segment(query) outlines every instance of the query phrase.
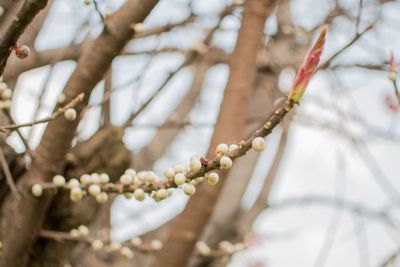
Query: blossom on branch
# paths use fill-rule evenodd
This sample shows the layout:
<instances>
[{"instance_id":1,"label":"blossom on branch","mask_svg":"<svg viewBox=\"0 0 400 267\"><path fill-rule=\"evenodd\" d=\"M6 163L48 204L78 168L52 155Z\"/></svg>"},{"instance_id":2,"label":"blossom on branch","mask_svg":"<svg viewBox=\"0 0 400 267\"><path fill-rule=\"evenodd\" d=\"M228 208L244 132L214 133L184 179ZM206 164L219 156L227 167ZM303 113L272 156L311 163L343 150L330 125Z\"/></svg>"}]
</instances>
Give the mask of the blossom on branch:
<instances>
[{"instance_id":1,"label":"blossom on branch","mask_svg":"<svg viewBox=\"0 0 400 267\"><path fill-rule=\"evenodd\" d=\"M324 46L328 29L328 25L324 25L317 41L310 51L301 67L298 72L294 83L289 94L288 98L296 102L299 102L304 93L307 86L311 78L317 69Z\"/></svg>"}]
</instances>

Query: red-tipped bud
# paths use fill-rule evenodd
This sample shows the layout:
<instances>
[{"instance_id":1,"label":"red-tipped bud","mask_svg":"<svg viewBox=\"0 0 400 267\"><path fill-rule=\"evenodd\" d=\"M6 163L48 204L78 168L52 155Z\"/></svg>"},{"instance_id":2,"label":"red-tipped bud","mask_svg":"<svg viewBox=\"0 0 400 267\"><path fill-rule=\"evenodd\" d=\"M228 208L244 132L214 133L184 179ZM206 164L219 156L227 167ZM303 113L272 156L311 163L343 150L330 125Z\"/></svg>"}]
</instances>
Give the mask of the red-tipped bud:
<instances>
[{"instance_id":1,"label":"red-tipped bud","mask_svg":"<svg viewBox=\"0 0 400 267\"><path fill-rule=\"evenodd\" d=\"M15 46L15 53L18 58L23 59L27 58L29 55L30 54L30 50L28 46L24 45L20 46Z\"/></svg>"},{"instance_id":2,"label":"red-tipped bud","mask_svg":"<svg viewBox=\"0 0 400 267\"><path fill-rule=\"evenodd\" d=\"M292 87L288 97L292 100L296 102L300 101L311 78L317 69L324 46L328 29L326 24L322 29L318 39L310 51L301 67L298 72L294 83Z\"/></svg>"}]
</instances>

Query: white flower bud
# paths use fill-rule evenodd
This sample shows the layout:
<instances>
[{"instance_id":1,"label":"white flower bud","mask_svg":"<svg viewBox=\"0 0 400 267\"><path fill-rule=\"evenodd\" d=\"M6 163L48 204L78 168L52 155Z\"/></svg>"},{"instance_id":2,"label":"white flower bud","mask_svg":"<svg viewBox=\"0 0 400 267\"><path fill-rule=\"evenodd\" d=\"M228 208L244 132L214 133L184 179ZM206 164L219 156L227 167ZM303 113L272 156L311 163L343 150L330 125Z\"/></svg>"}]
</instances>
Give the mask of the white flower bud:
<instances>
[{"instance_id":1,"label":"white flower bud","mask_svg":"<svg viewBox=\"0 0 400 267\"><path fill-rule=\"evenodd\" d=\"M108 194L106 192L102 192L95 196L97 202L101 204L103 204L107 202L108 200Z\"/></svg>"},{"instance_id":2,"label":"white flower bud","mask_svg":"<svg viewBox=\"0 0 400 267\"><path fill-rule=\"evenodd\" d=\"M260 152L262 152L263 151L265 147L265 143L266 143L264 138L260 137L257 137L253 139L252 143L252 147L255 151Z\"/></svg>"},{"instance_id":3,"label":"white flower bud","mask_svg":"<svg viewBox=\"0 0 400 267\"><path fill-rule=\"evenodd\" d=\"M151 249L157 251L162 249L163 245L163 244L160 240L154 239L156 240L152 240L150 243L150 245Z\"/></svg>"},{"instance_id":4,"label":"white flower bud","mask_svg":"<svg viewBox=\"0 0 400 267\"><path fill-rule=\"evenodd\" d=\"M70 192L70 199L75 202L81 200L83 196L83 192L81 188L79 187L73 187Z\"/></svg>"},{"instance_id":5,"label":"white flower bud","mask_svg":"<svg viewBox=\"0 0 400 267\"><path fill-rule=\"evenodd\" d=\"M91 184L88 189L88 191L91 195L95 197L96 196L101 193L101 189L99 185L95 184Z\"/></svg>"},{"instance_id":6,"label":"white flower bud","mask_svg":"<svg viewBox=\"0 0 400 267\"><path fill-rule=\"evenodd\" d=\"M172 168L168 168L164 171L164 175L167 179L172 180L174 178L175 174L175 170Z\"/></svg>"},{"instance_id":7,"label":"white flower bud","mask_svg":"<svg viewBox=\"0 0 400 267\"><path fill-rule=\"evenodd\" d=\"M81 184L86 185L92 183L92 179L91 175L87 174L83 174L82 176L81 174L80 180Z\"/></svg>"},{"instance_id":8,"label":"white flower bud","mask_svg":"<svg viewBox=\"0 0 400 267\"><path fill-rule=\"evenodd\" d=\"M8 85L4 82L0 82L0 91L2 91L8 89Z\"/></svg>"},{"instance_id":9,"label":"white flower bud","mask_svg":"<svg viewBox=\"0 0 400 267\"><path fill-rule=\"evenodd\" d=\"M66 182L64 177L60 175L55 175L57 176L54 176L52 180L54 182L52 183L58 186L63 186Z\"/></svg>"},{"instance_id":10,"label":"white flower bud","mask_svg":"<svg viewBox=\"0 0 400 267\"><path fill-rule=\"evenodd\" d=\"M42 185L38 184L34 184L31 189L32 195L36 197L41 197L43 194L43 189Z\"/></svg>"},{"instance_id":11,"label":"white flower bud","mask_svg":"<svg viewBox=\"0 0 400 267\"><path fill-rule=\"evenodd\" d=\"M138 33L143 32L145 28L143 23L135 23L131 25L131 29L136 33Z\"/></svg>"},{"instance_id":12,"label":"white flower bud","mask_svg":"<svg viewBox=\"0 0 400 267\"><path fill-rule=\"evenodd\" d=\"M119 242L113 241L107 246L107 250L110 252L114 252L120 250L121 246L122 246Z\"/></svg>"},{"instance_id":13,"label":"white flower bud","mask_svg":"<svg viewBox=\"0 0 400 267\"><path fill-rule=\"evenodd\" d=\"M131 239L130 242L132 245L132 246L137 247L141 245L142 243L142 241L140 237L135 237Z\"/></svg>"},{"instance_id":14,"label":"white flower bud","mask_svg":"<svg viewBox=\"0 0 400 267\"><path fill-rule=\"evenodd\" d=\"M196 248L198 252L201 256L209 256L211 253L211 248L203 241L198 241L196 244Z\"/></svg>"},{"instance_id":15,"label":"white flower bud","mask_svg":"<svg viewBox=\"0 0 400 267\"><path fill-rule=\"evenodd\" d=\"M77 114L76 110L72 108L67 108L69 109L65 110L64 115L65 119L69 121L74 121L76 119L77 115Z\"/></svg>"},{"instance_id":16,"label":"white flower bud","mask_svg":"<svg viewBox=\"0 0 400 267\"><path fill-rule=\"evenodd\" d=\"M80 231L77 229L71 229L70 232L70 236L74 238L76 238L80 237Z\"/></svg>"},{"instance_id":17,"label":"white flower bud","mask_svg":"<svg viewBox=\"0 0 400 267\"><path fill-rule=\"evenodd\" d=\"M145 171L141 171L137 173L138 178L142 181L145 181L146 180L147 172Z\"/></svg>"},{"instance_id":18,"label":"white flower bud","mask_svg":"<svg viewBox=\"0 0 400 267\"><path fill-rule=\"evenodd\" d=\"M131 176L127 174L123 174L120 178L120 183L124 185L128 185L132 184L133 180L132 176Z\"/></svg>"},{"instance_id":19,"label":"white flower bud","mask_svg":"<svg viewBox=\"0 0 400 267\"><path fill-rule=\"evenodd\" d=\"M223 169L229 169L232 165L232 161L229 157L225 156L223 156L222 158L221 156L220 163L220 167Z\"/></svg>"},{"instance_id":20,"label":"white flower bud","mask_svg":"<svg viewBox=\"0 0 400 267\"><path fill-rule=\"evenodd\" d=\"M57 99L57 104L61 105L62 104L66 101L66 97L64 93L61 92L58 96Z\"/></svg>"},{"instance_id":21,"label":"white flower bud","mask_svg":"<svg viewBox=\"0 0 400 267\"><path fill-rule=\"evenodd\" d=\"M142 190L144 189L138 188L134 191L134 196L136 200L141 201L143 201L145 198L145 192Z\"/></svg>"},{"instance_id":22,"label":"white flower bud","mask_svg":"<svg viewBox=\"0 0 400 267\"><path fill-rule=\"evenodd\" d=\"M174 170L176 174L179 173L183 173L185 170L185 166L181 165L176 165L175 167L174 165Z\"/></svg>"},{"instance_id":23,"label":"white flower bud","mask_svg":"<svg viewBox=\"0 0 400 267\"><path fill-rule=\"evenodd\" d=\"M191 196L194 194L195 194L196 190L195 186L190 184L185 183L183 186L183 190L186 195Z\"/></svg>"},{"instance_id":24,"label":"white flower bud","mask_svg":"<svg viewBox=\"0 0 400 267\"><path fill-rule=\"evenodd\" d=\"M218 246L219 248L223 253L230 254L234 252L234 246L228 241L221 241Z\"/></svg>"},{"instance_id":25,"label":"white flower bud","mask_svg":"<svg viewBox=\"0 0 400 267\"><path fill-rule=\"evenodd\" d=\"M130 248L125 246L123 246L122 248L121 246L120 253L123 257L124 257L128 259L130 259L134 258L134 254Z\"/></svg>"},{"instance_id":26,"label":"white flower bud","mask_svg":"<svg viewBox=\"0 0 400 267\"><path fill-rule=\"evenodd\" d=\"M104 184L109 183L110 179L108 174L104 173L101 173L99 178L99 182L100 184Z\"/></svg>"},{"instance_id":27,"label":"white flower bud","mask_svg":"<svg viewBox=\"0 0 400 267\"><path fill-rule=\"evenodd\" d=\"M227 153L229 149L228 145L223 143L222 143L218 145L216 149L216 153L218 154L222 154L223 155Z\"/></svg>"},{"instance_id":28,"label":"white flower bud","mask_svg":"<svg viewBox=\"0 0 400 267\"><path fill-rule=\"evenodd\" d=\"M168 188L167 190L170 196L171 195L174 193L175 189L173 188Z\"/></svg>"},{"instance_id":29,"label":"white flower bud","mask_svg":"<svg viewBox=\"0 0 400 267\"><path fill-rule=\"evenodd\" d=\"M97 251L101 250L104 246L104 244L101 240L95 239L97 240L93 240L91 243L91 247L93 251Z\"/></svg>"},{"instance_id":30,"label":"white flower bud","mask_svg":"<svg viewBox=\"0 0 400 267\"><path fill-rule=\"evenodd\" d=\"M205 177L198 177L190 181L193 182L195 182L191 184L196 185L202 182L203 182L204 178Z\"/></svg>"},{"instance_id":31,"label":"white flower bud","mask_svg":"<svg viewBox=\"0 0 400 267\"><path fill-rule=\"evenodd\" d=\"M230 146L229 144L228 152L231 153L240 147L236 144L231 144Z\"/></svg>"},{"instance_id":32,"label":"white flower bud","mask_svg":"<svg viewBox=\"0 0 400 267\"><path fill-rule=\"evenodd\" d=\"M136 176L137 173L134 169L130 168L126 170L125 173L125 174L129 175L133 177Z\"/></svg>"},{"instance_id":33,"label":"white flower bud","mask_svg":"<svg viewBox=\"0 0 400 267\"><path fill-rule=\"evenodd\" d=\"M190 161L195 160L200 160L201 158L201 156L197 154L194 155L190 157Z\"/></svg>"},{"instance_id":34,"label":"white flower bud","mask_svg":"<svg viewBox=\"0 0 400 267\"><path fill-rule=\"evenodd\" d=\"M166 199L169 195L168 191L165 189L161 189L157 190L157 191L155 195L155 199L157 200L161 200Z\"/></svg>"},{"instance_id":35,"label":"white flower bud","mask_svg":"<svg viewBox=\"0 0 400 267\"><path fill-rule=\"evenodd\" d=\"M97 173L93 173L89 176L91 176L91 183L95 184L99 184L100 182L100 175Z\"/></svg>"},{"instance_id":36,"label":"white flower bud","mask_svg":"<svg viewBox=\"0 0 400 267\"><path fill-rule=\"evenodd\" d=\"M192 171L196 172L199 171L202 167L201 161L197 159L193 159L195 160L191 160L190 165L191 172Z\"/></svg>"},{"instance_id":37,"label":"white flower bud","mask_svg":"<svg viewBox=\"0 0 400 267\"><path fill-rule=\"evenodd\" d=\"M12 96L12 90L9 88L4 89L6 90L1 90L0 93L2 99L5 100L10 100Z\"/></svg>"},{"instance_id":38,"label":"white flower bud","mask_svg":"<svg viewBox=\"0 0 400 267\"><path fill-rule=\"evenodd\" d=\"M149 183L152 183L158 180L158 178L156 174L152 171L148 171L147 173L146 171L145 182Z\"/></svg>"},{"instance_id":39,"label":"white flower bud","mask_svg":"<svg viewBox=\"0 0 400 267\"><path fill-rule=\"evenodd\" d=\"M219 181L219 175L217 173L213 172L209 173L207 173L206 176L205 176L209 184L214 185L216 185Z\"/></svg>"},{"instance_id":40,"label":"white flower bud","mask_svg":"<svg viewBox=\"0 0 400 267\"><path fill-rule=\"evenodd\" d=\"M185 175L182 173L177 173L174 177L174 183L178 186L183 185L185 183L186 179Z\"/></svg>"},{"instance_id":41,"label":"white flower bud","mask_svg":"<svg viewBox=\"0 0 400 267\"><path fill-rule=\"evenodd\" d=\"M89 231L88 227L84 225L80 225L78 228L78 230L81 236L87 236L89 235Z\"/></svg>"},{"instance_id":42,"label":"white flower bud","mask_svg":"<svg viewBox=\"0 0 400 267\"><path fill-rule=\"evenodd\" d=\"M78 187L80 186L80 182L75 178L73 178L69 180L68 183L68 188L72 189L74 187Z\"/></svg>"}]
</instances>

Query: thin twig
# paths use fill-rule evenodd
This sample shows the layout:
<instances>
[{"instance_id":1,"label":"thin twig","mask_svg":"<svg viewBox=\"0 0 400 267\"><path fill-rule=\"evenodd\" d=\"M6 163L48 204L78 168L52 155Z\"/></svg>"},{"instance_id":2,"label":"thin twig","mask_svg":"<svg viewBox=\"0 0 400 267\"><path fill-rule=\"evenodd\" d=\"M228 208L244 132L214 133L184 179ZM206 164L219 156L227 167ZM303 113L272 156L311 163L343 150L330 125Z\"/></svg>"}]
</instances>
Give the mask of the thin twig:
<instances>
[{"instance_id":1,"label":"thin twig","mask_svg":"<svg viewBox=\"0 0 400 267\"><path fill-rule=\"evenodd\" d=\"M97 1L98 0L93 0L94 6L94 7L100 18L103 23L104 23L104 19L105 19L99 8Z\"/></svg>"},{"instance_id":2,"label":"thin twig","mask_svg":"<svg viewBox=\"0 0 400 267\"><path fill-rule=\"evenodd\" d=\"M55 119L64 113L67 109L75 107L77 104L83 100L84 95L85 94L81 93L66 105L63 107L58 109L58 110L48 117L38 120L31 122L19 124L14 124L3 126L0 127L0 132L12 131L21 128L25 127L29 127L37 124L44 123L48 122Z\"/></svg>"},{"instance_id":3,"label":"thin twig","mask_svg":"<svg viewBox=\"0 0 400 267\"><path fill-rule=\"evenodd\" d=\"M318 69L324 69L328 68L333 60L343 52L353 45L356 42L366 33L372 29L373 29L374 23L372 23L365 29L361 32L359 34L358 31L352 40L351 40L339 50L328 59L322 64L320 66Z\"/></svg>"},{"instance_id":4,"label":"thin twig","mask_svg":"<svg viewBox=\"0 0 400 267\"><path fill-rule=\"evenodd\" d=\"M4 154L3 150L0 145L0 164L3 170L4 176L5 174L6 181L11 190L11 191L16 197L20 197L20 193L18 191L13 178Z\"/></svg>"},{"instance_id":5,"label":"thin twig","mask_svg":"<svg viewBox=\"0 0 400 267\"><path fill-rule=\"evenodd\" d=\"M396 98L397 99L399 106L400 104L400 94L397 84L396 80L394 80L392 81L394 89L394 94L395 92Z\"/></svg>"},{"instance_id":6,"label":"thin twig","mask_svg":"<svg viewBox=\"0 0 400 267\"><path fill-rule=\"evenodd\" d=\"M40 237L48 239L51 239L60 242L69 241L82 242L90 244L95 240L100 240L104 243L107 244L111 243L111 240L107 239L108 240L103 240L95 238L91 236L81 236L77 237L71 236L71 234L67 232L64 232L49 230L42 229L40 232ZM137 246L133 246L129 241L126 241L121 243L122 246L126 246L134 250L145 253L153 252L157 251L156 250L152 248L150 244L142 244Z\"/></svg>"},{"instance_id":7,"label":"thin twig","mask_svg":"<svg viewBox=\"0 0 400 267\"><path fill-rule=\"evenodd\" d=\"M265 137L270 134L275 127L279 124L290 110L294 107L295 103L293 100L288 99L277 107L275 111L270 115L268 120L262 127L255 131L253 133L246 141L241 141L239 144L239 148L225 155L233 160L243 156L252 148L252 141L258 137ZM126 186L119 183L111 183L100 185L102 191L110 193L133 193L138 187L148 193L161 188L176 188L177 186L173 181L167 180L163 180L152 184L139 184L141 185L134 184ZM220 169L220 156L217 155L214 159L210 160L204 159L202 168L198 171L195 172L191 171L186 174L186 179L192 180L199 177L203 177L206 173ZM69 189L68 185L58 186L53 183L43 183L42 186L44 190L53 190L59 188ZM80 187L86 190L89 185L80 185Z\"/></svg>"}]
</instances>

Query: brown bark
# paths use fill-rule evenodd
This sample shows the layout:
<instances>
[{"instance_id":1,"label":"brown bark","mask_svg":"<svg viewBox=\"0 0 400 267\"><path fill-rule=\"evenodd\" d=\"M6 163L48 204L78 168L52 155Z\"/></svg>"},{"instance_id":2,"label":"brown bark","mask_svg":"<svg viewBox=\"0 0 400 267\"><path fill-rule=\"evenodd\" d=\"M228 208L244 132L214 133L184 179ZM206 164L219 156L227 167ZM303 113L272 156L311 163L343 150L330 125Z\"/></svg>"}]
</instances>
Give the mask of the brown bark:
<instances>
[{"instance_id":1,"label":"brown bark","mask_svg":"<svg viewBox=\"0 0 400 267\"><path fill-rule=\"evenodd\" d=\"M265 21L268 14L272 11L273 5L273 1L248 0L245 4L242 25L239 34L237 44L232 56L230 73L223 100L208 155L208 157L213 157L215 148L220 142L231 143L237 143L242 137L242 133L245 123L245 116L255 79L257 53L262 41ZM199 192L189 201L188 205L182 214L172 222L168 240L156 261L153 267L167 267L184 266L187 264L193 250L194 246L210 217L224 183L222 178L221 183L214 187L205 185L199 188Z\"/></svg>"},{"instance_id":2,"label":"brown bark","mask_svg":"<svg viewBox=\"0 0 400 267\"><path fill-rule=\"evenodd\" d=\"M70 122L61 117L49 123L38 148L35 152L31 167L18 184L19 188L23 194L23 198L19 199L10 197L5 208L6 214L2 220L2 235L4 247L3 255L0 262L0 266L14 267L23 267L28 263L30 249L37 237L45 218L47 210L52 199L51 194L46 194L38 199L34 199L29 193L29 186L36 181L47 181L56 173L60 173L63 167L65 156L71 145L79 120ZM85 94L84 104L76 106L79 115L87 103L92 89L102 78L105 72L109 67L113 58L119 54L125 44L131 39L132 31L129 27L130 24L143 21L159 1L155 0L142 1L130 0L106 22L105 29L101 35L87 46L79 59L77 67L63 91L67 97L67 101L81 93Z\"/></svg>"},{"instance_id":3,"label":"brown bark","mask_svg":"<svg viewBox=\"0 0 400 267\"><path fill-rule=\"evenodd\" d=\"M113 182L119 178L129 166L130 160L130 152L125 146L122 140L123 134L123 130L115 127L108 127L101 129L87 141L80 143L68 154L67 158L71 159L64 173L67 178L79 177L85 173L108 173ZM98 204L93 198L88 197L77 203L72 202L69 198L69 192L60 191L56 196L48 212L44 228L59 231L68 232L71 228L76 228L80 225L90 225L91 232L96 233L100 233L102 229L91 224L103 219L98 217L102 212L104 208L109 210L110 206ZM41 266L60 266L68 261L72 251L75 250L76 242L68 242L62 243L48 239L38 240L34 248L34 259L31 260L30 265ZM81 248L83 246L79 245L77 247Z\"/></svg>"}]
</instances>

